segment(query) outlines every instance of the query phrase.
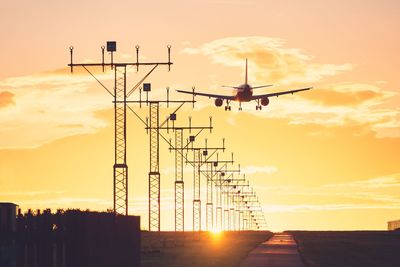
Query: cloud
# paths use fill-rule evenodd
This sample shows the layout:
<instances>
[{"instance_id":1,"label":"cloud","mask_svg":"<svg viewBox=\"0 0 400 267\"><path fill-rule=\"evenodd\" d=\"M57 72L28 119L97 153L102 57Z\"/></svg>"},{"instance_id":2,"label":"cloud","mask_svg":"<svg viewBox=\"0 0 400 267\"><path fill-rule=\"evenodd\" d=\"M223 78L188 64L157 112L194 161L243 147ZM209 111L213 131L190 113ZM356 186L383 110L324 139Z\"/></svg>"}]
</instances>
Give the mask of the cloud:
<instances>
[{"instance_id":1,"label":"cloud","mask_svg":"<svg viewBox=\"0 0 400 267\"><path fill-rule=\"evenodd\" d=\"M394 95L394 94L383 90L376 86L367 84L349 83L339 83L341 84L328 85L324 88L319 87L310 94L303 95L306 98L312 100L316 102L325 106L355 106L365 104L377 104L377 102L381 103L385 99Z\"/></svg>"},{"instance_id":2,"label":"cloud","mask_svg":"<svg viewBox=\"0 0 400 267\"><path fill-rule=\"evenodd\" d=\"M264 212L269 213L278 213L299 212L325 211L351 210L370 209L400 209L400 204L382 205L358 204L346 203L348 204L302 204L296 205L298 204L292 205L262 205Z\"/></svg>"},{"instance_id":3,"label":"cloud","mask_svg":"<svg viewBox=\"0 0 400 267\"><path fill-rule=\"evenodd\" d=\"M14 94L10 92L6 91L2 92L0 92L0 108L4 108L11 105L15 104L14 99L13 101Z\"/></svg>"},{"instance_id":4,"label":"cloud","mask_svg":"<svg viewBox=\"0 0 400 267\"><path fill-rule=\"evenodd\" d=\"M270 99L270 105L264 108L264 112L256 112L252 104L242 105L245 111L264 118L277 118L288 119L290 124L317 124L325 127L359 126L364 130L373 131L378 138L389 137L400 137L400 109L396 104L397 93L382 89L383 83L375 83L371 84L359 82L323 83L323 77L337 75L345 71L351 70L353 65L349 63L339 64L315 63L312 56L297 48L287 48L284 40L277 38L273 38L258 36L234 37L214 40L196 47L184 48L181 53L192 55L203 55L209 57L213 62L227 66L244 67L244 59L249 57L249 71L261 83L279 83L286 86L274 86L273 91L282 91L288 89L288 84L296 84L295 88L299 87L298 83L307 83L303 86L317 83L314 89L297 94L280 97L278 102L275 97Z\"/></svg>"},{"instance_id":5,"label":"cloud","mask_svg":"<svg viewBox=\"0 0 400 267\"><path fill-rule=\"evenodd\" d=\"M63 191L30 191L26 192L0 192L0 196L9 198L12 197L21 197L19 198L28 197L38 197L46 195L59 195L65 192Z\"/></svg>"},{"instance_id":6,"label":"cloud","mask_svg":"<svg viewBox=\"0 0 400 267\"><path fill-rule=\"evenodd\" d=\"M296 199L300 198L303 203L294 205L270 204L265 207L272 212L297 211L326 210L353 209L376 209L380 208L395 209L400 209L400 199L398 192L400 185L400 174L396 173L391 175L363 180L346 182L347 183L328 184L311 187L283 185L277 185L261 188L258 191L265 191L270 199L276 197L277 199L290 197Z\"/></svg>"},{"instance_id":7,"label":"cloud","mask_svg":"<svg viewBox=\"0 0 400 267\"><path fill-rule=\"evenodd\" d=\"M251 175L252 174L272 174L277 172L278 170L278 168L274 166L247 166L242 168L241 167L241 172L247 174Z\"/></svg>"},{"instance_id":8,"label":"cloud","mask_svg":"<svg viewBox=\"0 0 400 267\"><path fill-rule=\"evenodd\" d=\"M81 70L71 75L66 68L50 72L9 78L0 81L0 88L7 90L9 102L11 93L14 104L0 111L0 137L0 148L28 148L37 147L46 143L65 137L78 134L92 133L106 126L106 122L96 116L96 112L112 107L110 95L95 83L93 78L89 75L81 75ZM112 75L105 73L98 76L101 80L112 80ZM4 91L1 98L3 103Z\"/></svg>"},{"instance_id":9,"label":"cloud","mask_svg":"<svg viewBox=\"0 0 400 267\"><path fill-rule=\"evenodd\" d=\"M244 173L249 175L254 174L272 174L277 172L278 171L277 167L273 166L247 166L245 167L241 167L241 173ZM174 174L175 172L175 168L173 167L166 167L168 168L163 168L161 172L162 174L167 175ZM183 170L185 174L193 174L193 167L189 166L184 166Z\"/></svg>"},{"instance_id":10,"label":"cloud","mask_svg":"<svg viewBox=\"0 0 400 267\"><path fill-rule=\"evenodd\" d=\"M166 167L161 170L161 174L166 175L176 174L175 173L175 167ZM192 166L191 166L188 165L183 167L183 173L186 174L192 174L194 171Z\"/></svg>"},{"instance_id":11,"label":"cloud","mask_svg":"<svg viewBox=\"0 0 400 267\"><path fill-rule=\"evenodd\" d=\"M374 178L366 180L356 181L344 183L336 184L330 184L325 186L325 187L330 188L355 188L372 189L391 188L396 187L400 187L400 174L393 174L395 175L380 177Z\"/></svg>"},{"instance_id":12,"label":"cloud","mask_svg":"<svg viewBox=\"0 0 400 267\"><path fill-rule=\"evenodd\" d=\"M396 95L394 92L386 91L378 87L367 84L357 83L339 83L337 84L327 84L324 89L317 88L305 93L300 96L290 96L279 98L279 104L276 98L271 98L269 107L264 108L268 111L256 112L251 108L247 107L246 111L263 118L280 118L289 120L290 124L304 125L305 124L314 124L326 127L358 126L360 129L375 132L376 137L400 137L400 108L394 108L390 106Z\"/></svg>"},{"instance_id":13,"label":"cloud","mask_svg":"<svg viewBox=\"0 0 400 267\"><path fill-rule=\"evenodd\" d=\"M352 70L352 65L348 63L339 65L312 63L313 57L307 54L300 49L294 48L287 48L283 39L258 36L251 36L249 37L234 37L219 39L206 43L196 48L185 48L180 52L194 55L198 54L208 56L216 63L232 66L243 67L245 58L249 58L249 71L259 80L267 82L286 84L297 83L307 83L321 80L325 76L331 76L344 71Z\"/></svg>"}]
</instances>

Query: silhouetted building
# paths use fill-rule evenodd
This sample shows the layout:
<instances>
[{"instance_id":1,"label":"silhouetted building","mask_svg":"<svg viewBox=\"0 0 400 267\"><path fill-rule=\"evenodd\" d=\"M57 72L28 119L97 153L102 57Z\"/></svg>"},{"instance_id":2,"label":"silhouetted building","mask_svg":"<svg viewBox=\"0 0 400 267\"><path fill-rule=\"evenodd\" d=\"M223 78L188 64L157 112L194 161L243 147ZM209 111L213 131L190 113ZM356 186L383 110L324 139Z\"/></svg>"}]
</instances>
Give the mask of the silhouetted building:
<instances>
[{"instance_id":1,"label":"silhouetted building","mask_svg":"<svg viewBox=\"0 0 400 267\"><path fill-rule=\"evenodd\" d=\"M121 216L106 212L96 212L73 210L59 210L54 214L49 210L32 212L30 209L25 215L19 211L16 217L16 204L4 203L0 205L0 219L1 225L0 232L0 267L108 267L112 266L119 267L129 267L140 266L140 216Z\"/></svg>"},{"instance_id":2,"label":"silhouetted building","mask_svg":"<svg viewBox=\"0 0 400 267\"><path fill-rule=\"evenodd\" d=\"M0 203L0 267L16 267L16 236L17 224L16 217L17 205L12 203Z\"/></svg>"},{"instance_id":3,"label":"silhouetted building","mask_svg":"<svg viewBox=\"0 0 400 267\"><path fill-rule=\"evenodd\" d=\"M400 220L397 220L393 221L389 221L388 224L388 230L400 230Z\"/></svg>"}]
</instances>

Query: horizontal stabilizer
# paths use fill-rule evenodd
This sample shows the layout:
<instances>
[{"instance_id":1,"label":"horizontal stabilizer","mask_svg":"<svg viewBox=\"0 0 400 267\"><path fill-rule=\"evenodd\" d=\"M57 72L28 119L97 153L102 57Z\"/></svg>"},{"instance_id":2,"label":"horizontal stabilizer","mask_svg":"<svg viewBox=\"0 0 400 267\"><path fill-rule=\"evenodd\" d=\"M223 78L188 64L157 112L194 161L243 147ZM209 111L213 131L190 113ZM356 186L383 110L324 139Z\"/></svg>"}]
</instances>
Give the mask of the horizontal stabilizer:
<instances>
[{"instance_id":1,"label":"horizontal stabilizer","mask_svg":"<svg viewBox=\"0 0 400 267\"><path fill-rule=\"evenodd\" d=\"M252 87L252 89L256 89L270 87L274 85L272 84L268 84L270 85L265 85Z\"/></svg>"},{"instance_id":2,"label":"horizontal stabilizer","mask_svg":"<svg viewBox=\"0 0 400 267\"><path fill-rule=\"evenodd\" d=\"M222 85L221 87L233 89L238 89L241 87L237 86L232 86Z\"/></svg>"}]
</instances>

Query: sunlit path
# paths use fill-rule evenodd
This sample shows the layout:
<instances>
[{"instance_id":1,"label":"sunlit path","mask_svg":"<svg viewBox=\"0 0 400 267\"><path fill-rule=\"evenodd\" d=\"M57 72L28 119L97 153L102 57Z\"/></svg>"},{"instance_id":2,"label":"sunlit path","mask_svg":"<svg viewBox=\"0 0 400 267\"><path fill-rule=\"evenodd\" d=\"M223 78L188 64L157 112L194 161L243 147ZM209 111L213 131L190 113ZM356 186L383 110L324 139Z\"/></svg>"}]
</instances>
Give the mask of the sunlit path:
<instances>
[{"instance_id":1,"label":"sunlit path","mask_svg":"<svg viewBox=\"0 0 400 267\"><path fill-rule=\"evenodd\" d=\"M302 262L297 249L297 245L293 238L290 234L284 233L278 233L280 234L275 234L272 238L265 242L260 245L250 253L247 257L240 265L240 267L306 267Z\"/></svg>"}]
</instances>

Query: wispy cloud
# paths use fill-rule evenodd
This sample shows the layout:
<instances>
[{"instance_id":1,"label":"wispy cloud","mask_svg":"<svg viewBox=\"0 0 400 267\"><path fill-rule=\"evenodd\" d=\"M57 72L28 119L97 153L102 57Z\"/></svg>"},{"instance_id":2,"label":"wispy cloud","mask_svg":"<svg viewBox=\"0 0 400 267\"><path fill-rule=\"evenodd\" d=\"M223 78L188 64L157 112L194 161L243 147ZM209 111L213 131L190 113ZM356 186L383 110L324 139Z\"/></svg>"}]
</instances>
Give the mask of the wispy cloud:
<instances>
[{"instance_id":1,"label":"wispy cloud","mask_svg":"<svg viewBox=\"0 0 400 267\"><path fill-rule=\"evenodd\" d=\"M374 189L387 188L400 187L400 175L398 174L393 174L395 175L380 177L374 178L366 180L356 181L344 183L334 184L329 184L324 186L324 187L329 188L353 188Z\"/></svg>"},{"instance_id":2,"label":"wispy cloud","mask_svg":"<svg viewBox=\"0 0 400 267\"><path fill-rule=\"evenodd\" d=\"M323 211L353 210L368 209L400 209L400 204L382 205L360 204L353 204L350 203L346 204L311 204L289 205L263 205L263 210L267 213L278 213L299 212Z\"/></svg>"},{"instance_id":3,"label":"wispy cloud","mask_svg":"<svg viewBox=\"0 0 400 267\"><path fill-rule=\"evenodd\" d=\"M328 210L351 209L376 209L380 208L393 209L400 209L400 196L397 194L400 186L400 173L391 175L364 180L333 184L327 184L319 186L298 186L278 185L261 188L258 189L266 192L270 197L275 196L296 198L300 198L305 203L299 204L276 204L266 205L266 208L272 212L297 211Z\"/></svg>"},{"instance_id":4,"label":"wispy cloud","mask_svg":"<svg viewBox=\"0 0 400 267\"><path fill-rule=\"evenodd\" d=\"M378 134L388 127L400 127L400 109L385 108L384 103L394 96L394 93L385 91L375 86L358 83L327 84L325 89L316 89L309 93L302 96L289 97L279 99L279 104L272 103L268 108L272 112L259 112L254 114L266 117L289 118L292 124L317 124L327 126L340 126L348 124L367 125Z\"/></svg>"},{"instance_id":5,"label":"wispy cloud","mask_svg":"<svg viewBox=\"0 0 400 267\"><path fill-rule=\"evenodd\" d=\"M162 169L161 172L163 175L167 175L174 174L175 172L175 167L166 167ZM183 168L183 172L186 174L192 174L194 171L193 167L189 166L184 166Z\"/></svg>"},{"instance_id":6,"label":"wispy cloud","mask_svg":"<svg viewBox=\"0 0 400 267\"><path fill-rule=\"evenodd\" d=\"M51 72L4 79L0 81L1 106L8 105L0 110L0 136L0 148L7 148L36 147L60 138L78 134L91 133L107 125L104 121L96 117L96 111L111 107L111 102L109 96L94 85L93 79L88 75L82 75L78 73L71 75L64 69ZM100 74L102 78L109 79L113 76L106 74Z\"/></svg>"},{"instance_id":7,"label":"wispy cloud","mask_svg":"<svg viewBox=\"0 0 400 267\"><path fill-rule=\"evenodd\" d=\"M241 172L247 174L251 175L252 174L272 174L277 172L278 170L278 168L274 166L247 166L241 168Z\"/></svg>"},{"instance_id":8,"label":"wispy cloud","mask_svg":"<svg viewBox=\"0 0 400 267\"><path fill-rule=\"evenodd\" d=\"M37 197L49 195L59 195L65 192L63 191L29 191L27 192L0 192L0 197Z\"/></svg>"},{"instance_id":9,"label":"wispy cloud","mask_svg":"<svg viewBox=\"0 0 400 267\"><path fill-rule=\"evenodd\" d=\"M282 84L315 82L320 80L325 76L331 76L343 71L351 70L352 65L348 63L339 65L314 63L312 60L314 58L298 48L287 48L284 40L279 38L274 38L259 36L252 36L248 37L234 37L219 39L206 43L196 48L184 48L181 53L192 54L199 54L208 56L216 63L232 66L243 67L244 58L250 59L249 71L259 80Z\"/></svg>"},{"instance_id":10,"label":"wispy cloud","mask_svg":"<svg viewBox=\"0 0 400 267\"><path fill-rule=\"evenodd\" d=\"M219 39L194 47L182 49L181 53L193 55L203 55L208 57L215 63L228 66L243 67L244 58L250 58L249 71L259 83L277 83L285 86L274 86L274 92L288 89L288 84L295 85L294 87L314 85L317 81L319 85L312 90L291 96L286 96L279 99L279 103L275 104L276 98L272 98L269 106L265 108L267 112L256 112L253 105L244 105L243 109L247 112L266 118L278 118L289 119L290 124L316 124L331 127L350 125L358 125L375 132L377 137L400 137L400 108L396 108L394 104L397 92L381 89L382 83L375 83L371 84L359 82L324 83L324 77L338 75L343 72L351 71L353 65L349 63L338 64L322 63L316 63L312 56L297 48L287 48L284 39L256 36L249 37L235 37Z\"/></svg>"},{"instance_id":11,"label":"wispy cloud","mask_svg":"<svg viewBox=\"0 0 400 267\"><path fill-rule=\"evenodd\" d=\"M250 174L248 175L255 174L272 174L277 172L278 168L274 166L243 166L245 167L241 167L241 173ZM166 175L172 174L176 171L174 167L169 167L167 168L163 168L160 172ZM192 174L194 170L193 171L193 167L188 166L184 166L183 170L185 174Z\"/></svg>"},{"instance_id":12,"label":"wispy cloud","mask_svg":"<svg viewBox=\"0 0 400 267\"><path fill-rule=\"evenodd\" d=\"M316 102L325 106L348 106L367 105L371 104L374 105L381 104L388 98L394 96L394 93L382 90L382 89L374 85L358 83L352 83L348 82L346 83L341 83L337 84L325 85L325 88L321 87L309 94L304 95L305 98L312 100Z\"/></svg>"}]
</instances>

